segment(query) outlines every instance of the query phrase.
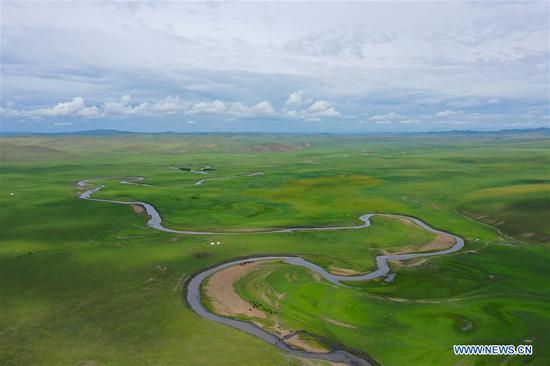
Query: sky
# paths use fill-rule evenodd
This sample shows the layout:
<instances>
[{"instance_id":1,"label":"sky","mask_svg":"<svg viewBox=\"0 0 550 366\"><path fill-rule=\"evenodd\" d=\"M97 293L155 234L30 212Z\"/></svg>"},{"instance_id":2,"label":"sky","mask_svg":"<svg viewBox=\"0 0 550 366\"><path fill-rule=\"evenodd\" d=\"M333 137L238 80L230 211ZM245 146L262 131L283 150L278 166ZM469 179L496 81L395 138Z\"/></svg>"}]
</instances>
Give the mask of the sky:
<instances>
[{"instance_id":1,"label":"sky","mask_svg":"<svg viewBox=\"0 0 550 366\"><path fill-rule=\"evenodd\" d=\"M549 6L549 1L390 2L17 2L1 1L0 130L46 132L106 129L152 132L168 131L197 132L329 132L341 133L464 130L488 130L549 127Z\"/></svg>"}]
</instances>

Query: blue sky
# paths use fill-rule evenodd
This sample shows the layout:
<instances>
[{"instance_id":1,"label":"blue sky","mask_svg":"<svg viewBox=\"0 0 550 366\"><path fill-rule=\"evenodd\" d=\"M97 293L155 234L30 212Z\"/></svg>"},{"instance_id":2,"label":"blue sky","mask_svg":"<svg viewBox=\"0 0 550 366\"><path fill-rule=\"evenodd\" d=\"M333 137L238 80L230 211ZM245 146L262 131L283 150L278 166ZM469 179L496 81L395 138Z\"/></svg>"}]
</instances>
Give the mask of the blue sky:
<instances>
[{"instance_id":1,"label":"blue sky","mask_svg":"<svg viewBox=\"0 0 550 366\"><path fill-rule=\"evenodd\" d=\"M296 3L244 2L239 3L101 2L1 2L1 129L5 131L68 131L104 128L139 131L357 132L402 131L430 131L464 129L491 130L499 129L549 127L549 2L445 2L310 2Z\"/></svg>"}]
</instances>

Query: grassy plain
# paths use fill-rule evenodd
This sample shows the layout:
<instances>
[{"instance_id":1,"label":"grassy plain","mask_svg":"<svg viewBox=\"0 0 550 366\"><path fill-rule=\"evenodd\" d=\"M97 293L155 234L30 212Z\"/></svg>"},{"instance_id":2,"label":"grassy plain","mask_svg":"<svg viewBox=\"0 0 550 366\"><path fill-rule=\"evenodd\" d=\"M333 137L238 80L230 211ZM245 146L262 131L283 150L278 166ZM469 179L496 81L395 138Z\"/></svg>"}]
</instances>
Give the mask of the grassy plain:
<instances>
[{"instance_id":1,"label":"grassy plain","mask_svg":"<svg viewBox=\"0 0 550 366\"><path fill-rule=\"evenodd\" d=\"M277 234L241 234L206 237L162 233L145 227L146 218L127 207L76 199L75 182L87 178L113 176L143 176L150 186L120 185L116 179L97 180L108 185L96 197L123 200L138 200L155 204L168 227L202 230L358 224L357 216L370 212L400 213L419 217L434 227L448 230L468 240L463 253L433 259L412 267L395 265L396 282L371 281L344 290L315 280L302 269L281 265L261 283L287 295L278 305L278 315L287 325L369 353L384 365L511 364L550 364L550 327L549 210L548 137L540 133L531 134L390 136L232 135L143 135L2 137L0 141L0 282L1 332L0 363L4 365L122 365L268 365L299 364L297 360L256 339L229 328L198 318L181 301L182 285L188 276L206 266L238 256L274 253L299 254L322 265L366 271L373 267L373 257L381 251L425 242L429 235L391 220L376 218L371 228L355 231ZM527 339L535 346L534 357L453 357L449 346L456 343L521 344ZM248 274L238 286L244 296L258 301L258 279ZM208 175L169 169L180 166L198 168L211 165L217 170ZM336 319L357 328L345 328L322 319ZM294 273L295 281L290 283L284 273ZM209 246L211 240L222 242L220 246ZM193 184L206 177L202 186Z\"/></svg>"}]
</instances>

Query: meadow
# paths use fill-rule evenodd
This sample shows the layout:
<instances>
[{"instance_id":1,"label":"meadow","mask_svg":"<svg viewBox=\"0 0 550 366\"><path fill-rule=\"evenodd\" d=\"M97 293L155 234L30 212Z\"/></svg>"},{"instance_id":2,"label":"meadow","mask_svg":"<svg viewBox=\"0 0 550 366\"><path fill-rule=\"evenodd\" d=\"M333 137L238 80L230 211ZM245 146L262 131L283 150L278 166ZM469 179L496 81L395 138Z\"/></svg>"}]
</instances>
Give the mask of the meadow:
<instances>
[{"instance_id":1,"label":"meadow","mask_svg":"<svg viewBox=\"0 0 550 366\"><path fill-rule=\"evenodd\" d=\"M186 279L208 266L237 257L274 253L299 255L320 265L367 271L373 269L375 255L417 245L432 239L428 233L384 217L373 218L373 226L362 230L257 234L254 229L333 225L357 225L359 215L374 212L414 215L433 226L464 237L467 246L455 255L434 257L413 266L395 263L391 269L398 275L391 284L378 279L339 289L310 275L305 269L277 263L265 265L241 279L236 287L243 298L274 308L280 321L290 328L303 330L326 342L365 352L384 365L473 365L520 364L545 365L550 363L550 248L550 182L547 132L379 136L202 134L133 134L22 136L0 137L0 339L0 365L300 365L302 361L242 332L202 319L189 310L182 298ZM180 229L237 231L246 227L251 232L211 236L177 235L146 228L147 217L126 206L77 199L76 181L94 177L107 187L95 195L100 198L154 203L167 227ZM534 356L492 357L453 356L452 344L533 344ZM119 184L120 176L143 176L145 185ZM287 295L277 303L265 302L265 289ZM173 168L199 169L213 167L207 175ZM325 319L339 320L351 327L334 324Z\"/></svg>"}]
</instances>

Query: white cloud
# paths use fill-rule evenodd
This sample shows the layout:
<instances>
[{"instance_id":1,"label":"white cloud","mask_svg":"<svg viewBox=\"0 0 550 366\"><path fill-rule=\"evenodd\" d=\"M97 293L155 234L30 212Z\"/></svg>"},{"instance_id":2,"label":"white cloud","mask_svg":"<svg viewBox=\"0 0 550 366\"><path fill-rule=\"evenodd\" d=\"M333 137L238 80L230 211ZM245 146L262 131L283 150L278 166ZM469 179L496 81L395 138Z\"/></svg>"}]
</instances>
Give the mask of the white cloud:
<instances>
[{"instance_id":1,"label":"white cloud","mask_svg":"<svg viewBox=\"0 0 550 366\"><path fill-rule=\"evenodd\" d=\"M311 121L318 121L324 118L339 118L343 115L327 101L321 100L314 101L309 107L304 106L304 104L311 103L311 100L304 99L304 92L300 90L292 93L284 103L284 116L292 118L299 118ZM304 110L299 108L303 106ZM292 107L292 109L288 108Z\"/></svg>"},{"instance_id":2,"label":"white cloud","mask_svg":"<svg viewBox=\"0 0 550 366\"><path fill-rule=\"evenodd\" d=\"M109 101L102 104L92 105L86 105L83 98L76 97L69 101L57 103L51 107L46 107L31 109L16 109L14 103L6 103L6 107L0 107L2 117L12 118L16 117L34 119L67 116L76 116L88 118L98 118L160 117L179 114L214 115L223 115L227 117L244 118L259 116L272 116L281 115L268 100L260 101L251 107L241 102L228 102L220 100L206 101L197 101L193 102L184 100L176 96L170 96L154 101L145 101L134 104L129 104L132 99L130 95L125 95L115 101ZM338 112L327 101L317 101L308 110L298 113L303 117L309 117L340 116ZM286 112L290 116L293 112ZM194 123L193 120L187 123Z\"/></svg>"},{"instance_id":3,"label":"white cloud","mask_svg":"<svg viewBox=\"0 0 550 366\"><path fill-rule=\"evenodd\" d=\"M262 101L251 107L248 106L241 102L233 102L228 104L219 100L208 102L200 102L193 105L188 111L189 113L202 114L228 114L234 116L240 116L242 117L258 115L266 115L275 113L275 110L268 101Z\"/></svg>"},{"instance_id":4,"label":"white cloud","mask_svg":"<svg viewBox=\"0 0 550 366\"><path fill-rule=\"evenodd\" d=\"M386 125L390 124L395 123L406 125L410 125L420 123L420 120L415 118L410 118L401 114L394 112L391 112L383 114L376 114L373 116L369 117L369 121L373 121L376 125Z\"/></svg>"},{"instance_id":5,"label":"white cloud","mask_svg":"<svg viewBox=\"0 0 550 366\"><path fill-rule=\"evenodd\" d=\"M48 117L61 117L70 116L93 117L99 115L99 110L96 106L86 107L83 98L79 96L71 99L70 101L60 102L50 107L45 107L33 109L24 109L22 110L16 109L13 103L8 107L0 109L1 115L8 118L15 117L34 119Z\"/></svg>"},{"instance_id":6,"label":"white cloud","mask_svg":"<svg viewBox=\"0 0 550 366\"><path fill-rule=\"evenodd\" d=\"M56 126L70 126L74 124L70 122L69 122L54 122L53 125Z\"/></svg>"},{"instance_id":7,"label":"white cloud","mask_svg":"<svg viewBox=\"0 0 550 366\"><path fill-rule=\"evenodd\" d=\"M219 100L207 102L200 102L193 105L188 111L189 113L196 114L220 114L226 112L226 106L224 102Z\"/></svg>"},{"instance_id":8,"label":"white cloud","mask_svg":"<svg viewBox=\"0 0 550 366\"><path fill-rule=\"evenodd\" d=\"M301 89L290 94L284 104L284 107L288 109L301 106L303 102L303 97L304 93Z\"/></svg>"},{"instance_id":9,"label":"white cloud","mask_svg":"<svg viewBox=\"0 0 550 366\"><path fill-rule=\"evenodd\" d=\"M442 117L444 118L462 115L465 113L461 110L456 111L452 110L444 110L446 111L441 111L436 113L435 116L438 117Z\"/></svg>"},{"instance_id":10,"label":"white cloud","mask_svg":"<svg viewBox=\"0 0 550 366\"><path fill-rule=\"evenodd\" d=\"M73 115L75 114L84 108L84 99L81 97L74 97L71 101L59 103L50 108L44 108L37 111L37 113L46 116L52 116L52 117Z\"/></svg>"},{"instance_id":11,"label":"white cloud","mask_svg":"<svg viewBox=\"0 0 550 366\"><path fill-rule=\"evenodd\" d=\"M150 116L162 116L175 114L184 111L189 105L189 103L182 100L178 97L167 97L153 103L143 102L133 108L133 112L134 114Z\"/></svg>"},{"instance_id":12,"label":"white cloud","mask_svg":"<svg viewBox=\"0 0 550 366\"><path fill-rule=\"evenodd\" d=\"M276 111L274 109L268 101L262 101L257 104L251 108L251 111L255 114L272 114Z\"/></svg>"},{"instance_id":13,"label":"white cloud","mask_svg":"<svg viewBox=\"0 0 550 366\"><path fill-rule=\"evenodd\" d=\"M228 113L232 115L248 115L250 112L250 108L242 103L240 102L234 102L229 105L229 106L227 110Z\"/></svg>"},{"instance_id":14,"label":"white cloud","mask_svg":"<svg viewBox=\"0 0 550 366\"><path fill-rule=\"evenodd\" d=\"M109 115L120 115L131 114L131 108L128 108L128 103L130 99L130 95L126 95L122 97L121 96L120 101L116 102L109 102L104 105L104 111L103 109L104 114Z\"/></svg>"},{"instance_id":15,"label":"white cloud","mask_svg":"<svg viewBox=\"0 0 550 366\"><path fill-rule=\"evenodd\" d=\"M330 104L328 102L321 100L317 101L315 101L308 109L309 112L314 113L321 112L330 108L331 108Z\"/></svg>"},{"instance_id":16,"label":"white cloud","mask_svg":"<svg viewBox=\"0 0 550 366\"><path fill-rule=\"evenodd\" d=\"M86 107L82 108L79 112L79 115L83 117L96 117L101 115L101 113L100 109L96 106L89 106L91 107Z\"/></svg>"},{"instance_id":17,"label":"white cloud","mask_svg":"<svg viewBox=\"0 0 550 366\"><path fill-rule=\"evenodd\" d=\"M12 106L8 106L6 107L0 107L0 116L2 116L5 118L13 118L20 117L20 112Z\"/></svg>"},{"instance_id":18,"label":"white cloud","mask_svg":"<svg viewBox=\"0 0 550 366\"><path fill-rule=\"evenodd\" d=\"M341 117L341 113L332 107L330 103L326 101L321 100L313 103L308 109L306 115L313 117Z\"/></svg>"},{"instance_id":19,"label":"white cloud","mask_svg":"<svg viewBox=\"0 0 550 366\"><path fill-rule=\"evenodd\" d=\"M390 112L385 114L380 114L372 116L368 119L377 122L391 122L397 120L406 118L407 116L402 115L394 112Z\"/></svg>"},{"instance_id":20,"label":"white cloud","mask_svg":"<svg viewBox=\"0 0 550 366\"><path fill-rule=\"evenodd\" d=\"M168 97L152 102L142 102L134 105L130 105L131 95L125 95L116 102L107 102L104 106L102 115L107 117L112 116L167 116L182 112L189 107L190 103L184 101L178 97Z\"/></svg>"},{"instance_id":21,"label":"white cloud","mask_svg":"<svg viewBox=\"0 0 550 366\"><path fill-rule=\"evenodd\" d=\"M242 103L240 102L234 102L229 105L229 108L227 108L227 112L230 114L237 115L245 115L249 113L250 109Z\"/></svg>"},{"instance_id":22,"label":"white cloud","mask_svg":"<svg viewBox=\"0 0 550 366\"><path fill-rule=\"evenodd\" d=\"M369 127L408 130L420 129L465 128L480 129L480 126L500 124L498 128L530 127L549 124L544 108L528 106L520 116L492 111L475 112L470 108L464 111L451 109L438 111L432 110L421 115L407 116L393 111L373 115L364 120L357 121L351 113L344 116L327 100L319 100L302 103L303 108L288 110L284 107L276 110L267 99L251 105L236 101L230 102L222 100L196 101L188 101L174 95L157 100L136 102L132 104L133 98L126 94L117 100L91 105L85 103L84 98L77 97L48 106L28 109L18 109L19 102L5 103L5 107L0 107L1 116L22 121L26 119L32 120L53 119L52 125L61 126L69 126L55 120L62 117L87 118L92 119L97 118L117 120L145 117L166 117L178 115L200 115L201 127L207 125L208 118L220 115L220 121L235 121L257 117L276 116L305 121L319 121L339 118L341 124L354 121L359 124L371 123ZM487 106L487 98L482 104ZM187 124L195 124L190 119Z\"/></svg>"}]
</instances>

